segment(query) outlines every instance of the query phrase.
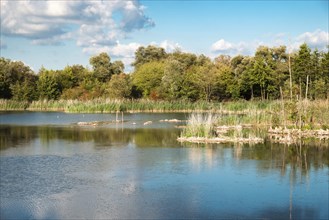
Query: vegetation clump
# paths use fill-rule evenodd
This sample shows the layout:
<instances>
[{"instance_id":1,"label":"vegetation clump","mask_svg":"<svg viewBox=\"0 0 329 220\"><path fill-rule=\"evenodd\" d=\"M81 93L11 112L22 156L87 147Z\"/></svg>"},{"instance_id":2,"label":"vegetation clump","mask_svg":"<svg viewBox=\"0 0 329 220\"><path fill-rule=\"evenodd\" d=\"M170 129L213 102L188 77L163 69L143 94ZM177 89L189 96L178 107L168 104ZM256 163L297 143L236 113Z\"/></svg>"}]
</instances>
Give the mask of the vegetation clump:
<instances>
[{"instance_id":1,"label":"vegetation clump","mask_svg":"<svg viewBox=\"0 0 329 220\"><path fill-rule=\"evenodd\" d=\"M186 127L183 130L180 137L179 136L178 141L182 142L203 143L225 143L229 142L240 143L263 143L264 139L249 134L248 137L244 136L240 131L240 133L236 133L232 136L227 135L229 129L237 130L241 130L242 126L237 126L233 127L233 126L227 127L221 126L217 126L220 120L219 120L221 116L217 114L207 113L209 114L193 113L189 117ZM225 132L221 131L225 130Z\"/></svg>"},{"instance_id":2,"label":"vegetation clump","mask_svg":"<svg viewBox=\"0 0 329 220\"><path fill-rule=\"evenodd\" d=\"M308 138L325 139L329 139L329 106L328 100L321 101L319 100L312 101L308 100L300 100L295 102L289 101L277 101L266 104L266 107L261 109L256 105L250 106L250 109L244 109L243 115L239 110L237 114L231 114L227 115L219 113L215 116L209 113L206 117L201 114L194 113L189 117L187 125L183 130L178 140L190 142L205 142L209 143L220 142L258 143L263 141L267 135L271 141L281 143L294 143L298 140ZM267 134L260 137L257 133L258 128L266 131ZM203 132L205 129L207 132ZM209 120L208 118L214 119Z\"/></svg>"}]
</instances>

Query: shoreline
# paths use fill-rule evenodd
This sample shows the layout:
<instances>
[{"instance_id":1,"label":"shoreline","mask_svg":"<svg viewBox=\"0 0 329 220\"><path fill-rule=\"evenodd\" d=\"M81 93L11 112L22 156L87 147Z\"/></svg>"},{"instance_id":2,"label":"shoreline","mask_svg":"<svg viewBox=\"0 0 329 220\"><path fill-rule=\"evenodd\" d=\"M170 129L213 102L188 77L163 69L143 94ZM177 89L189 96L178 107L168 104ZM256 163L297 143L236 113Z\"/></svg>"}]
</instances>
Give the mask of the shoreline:
<instances>
[{"instance_id":1,"label":"shoreline","mask_svg":"<svg viewBox=\"0 0 329 220\"><path fill-rule=\"evenodd\" d=\"M239 138L221 137L215 137L211 138L201 137L180 137L176 139L180 142L200 143L246 143L253 144L264 143L264 139L262 138L253 137L251 138Z\"/></svg>"}]
</instances>

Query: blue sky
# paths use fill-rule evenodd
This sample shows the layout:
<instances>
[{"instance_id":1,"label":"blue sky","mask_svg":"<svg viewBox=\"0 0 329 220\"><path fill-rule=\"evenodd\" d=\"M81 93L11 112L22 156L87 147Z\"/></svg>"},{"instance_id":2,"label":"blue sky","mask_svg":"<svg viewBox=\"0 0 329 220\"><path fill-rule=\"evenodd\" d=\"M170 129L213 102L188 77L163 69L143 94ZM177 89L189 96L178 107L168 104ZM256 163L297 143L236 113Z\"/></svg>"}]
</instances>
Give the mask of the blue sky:
<instances>
[{"instance_id":1,"label":"blue sky","mask_svg":"<svg viewBox=\"0 0 329 220\"><path fill-rule=\"evenodd\" d=\"M37 72L42 65L50 69L62 69L67 65L80 64L88 66L90 56L107 51L113 60L122 60L127 66L127 71L131 70L129 64L134 60L134 51L140 46L145 46L151 44L164 47L168 52L178 48L184 51L207 55L213 58L221 54L228 54L232 56L239 54L251 55L259 45L277 46L281 44L288 45L290 50L296 49L301 43L306 42L313 48L324 49L329 44L328 35L329 6L328 1L223 1L159 1L112 0L108 1L24 1L13 1L1 0L1 56L14 60L20 60L31 66Z\"/></svg>"}]
</instances>

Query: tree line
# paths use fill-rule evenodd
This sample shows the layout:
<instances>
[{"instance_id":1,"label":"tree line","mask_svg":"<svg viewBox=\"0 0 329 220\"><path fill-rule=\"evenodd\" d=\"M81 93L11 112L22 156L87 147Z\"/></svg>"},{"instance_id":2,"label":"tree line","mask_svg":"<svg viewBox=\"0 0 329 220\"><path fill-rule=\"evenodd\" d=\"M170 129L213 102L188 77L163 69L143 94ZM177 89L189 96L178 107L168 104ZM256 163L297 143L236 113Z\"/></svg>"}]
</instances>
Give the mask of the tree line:
<instances>
[{"instance_id":1,"label":"tree line","mask_svg":"<svg viewBox=\"0 0 329 220\"><path fill-rule=\"evenodd\" d=\"M43 67L36 73L21 61L12 61L3 57L0 58L0 98L21 101L70 99L87 100L98 98L132 99L145 98L155 100L217 101L243 99L247 100L254 99L266 100L271 99L299 99L303 98L314 99L329 99L329 52L320 51L316 49L312 51L307 44L302 44L297 52L288 53L286 46L273 47L259 46L253 56L238 55L234 57L226 55L221 55L212 60L208 56L184 52L177 50L168 54L163 48L154 46L140 47L135 51L135 59L132 64L134 71L129 74L124 73L124 64L120 61L112 62L110 56L106 53L101 53L90 58L91 69L78 65L67 66L61 70L48 70Z\"/></svg>"}]
</instances>

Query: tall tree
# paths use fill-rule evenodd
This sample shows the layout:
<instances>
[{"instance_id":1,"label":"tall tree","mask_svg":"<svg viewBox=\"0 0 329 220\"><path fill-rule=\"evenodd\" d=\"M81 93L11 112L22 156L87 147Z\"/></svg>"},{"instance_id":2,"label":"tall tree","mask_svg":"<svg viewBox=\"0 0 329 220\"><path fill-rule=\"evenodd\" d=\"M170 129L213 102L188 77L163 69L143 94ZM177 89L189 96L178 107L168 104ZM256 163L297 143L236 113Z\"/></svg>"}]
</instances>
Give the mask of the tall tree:
<instances>
[{"instance_id":1,"label":"tall tree","mask_svg":"<svg viewBox=\"0 0 329 220\"><path fill-rule=\"evenodd\" d=\"M129 75L123 74L116 74L115 76L114 74L108 84L107 91L108 95L112 98L118 98L120 99L125 98L129 98L129 97L131 94L132 87L131 86L130 79Z\"/></svg>"},{"instance_id":2,"label":"tall tree","mask_svg":"<svg viewBox=\"0 0 329 220\"><path fill-rule=\"evenodd\" d=\"M152 61L144 64L139 67L132 75L132 80L133 84L137 89L141 91L144 97L149 97L151 93L151 92L156 93L158 92L158 88L160 87L161 81L164 74L164 70L165 66L163 62L156 61Z\"/></svg>"},{"instance_id":3,"label":"tall tree","mask_svg":"<svg viewBox=\"0 0 329 220\"><path fill-rule=\"evenodd\" d=\"M115 74L123 74L124 72L124 67L125 69L124 64L122 61L114 61L112 64L112 73Z\"/></svg>"},{"instance_id":4,"label":"tall tree","mask_svg":"<svg viewBox=\"0 0 329 220\"><path fill-rule=\"evenodd\" d=\"M303 93L298 95L302 98L302 94L305 94L307 80L307 76L311 75L312 64L311 59L311 50L306 43L305 43L300 46L300 47L298 52L294 58L293 69L293 78L296 84L300 85Z\"/></svg>"},{"instance_id":5,"label":"tall tree","mask_svg":"<svg viewBox=\"0 0 329 220\"><path fill-rule=\"evenodd\" d=\"M19 91L18 88L24 82L28 84L32 79L32 81L37 78L34 77L36 77L34 73L30 68L30 67L24 64L23 62L19 61L13 61L1 57L0 60L0 98L4 98L8 99L13 97L14 95L16 99L19 95L14 93Z\"/></svg>"},{"instance_id":6,"label":"tall tree","mask_svg":"<svg viewBox=\"0 0 329 220\"><path fill-rule=\"evenodd\" d=\"M0 59L0 98L4 98L8 99L12 97L10 87L14 80L12 74L10 66L10 60L9 60L2 57Z\"/></svg>"},{"instance_id":7,"label":"tall tree","mask_svg":"<svg viewBox=\"0 0 329 220\"><path fill-rule=\"evenodd\" d=\"M135 53L135 60L132 64L136 69L143 65L144 64L153 61L159 61L166 58L167 54L163 48L154 46L152 45L148 45L150 46L144 47L142 46L137 49Z\"/></svg>"},{"instance_id":8,"label":"tall tree","mask_svg":"<svg viewBox=\"0 0 329 220\"><path fill-rule=\"evenodd\" d=\"M46 70L45 68L41 68L39 72L39 79L37 83L37 87L39 95L39 97L42 101L43 99L47 100L51 100L58 99L61 94L61 90L60 85L56 71L50 70Z\"/></svg>"},{"instance_id":9,"label":"tall tree","mask_svg":"<svg viewBox=\"0 0 329 220\"><path fill-rule=\"evenodd\" d=\"M110 79L112 74L113 74L111 60L108 54L103 52L96 56L91 57L90 60L90 64L92 65L95 77L101 82L105 82L109 80Z\"/></svg>"},{"instance_id":10,"label":"tall tree","mask_svg":"<svg viewBox=\"0 0 329 220\"><path fill-rule=\"evenodd\" d=\"M16 81L16 83L11 85L10 88L12 92L13 96L12 99L20 101L29 101L36 100L38 97L37 88L36 84L38 80L38 77L35 75L30 75L26 77L25 77L23 81Z\"/></svg>"},{"instance_id":11,"label":"tall tree","mask_svg":"<svg viewBox=\"0 0 329 220\"><path fill-rule=\"evenodd\" d=\"M183 74L184 74L184 64L174 59L169 59L166 63L164 71L164 75L162 78L162 89L168 99L176 99L181 97L182 95Z\"/></svg>"},{"instance_id":12,"label":"tall tree","mask_svg":"<svg viewBox=\"0 0 329 220\"><path fill-rule=\"evenodd\" d=\"M269 90L268 90L272 80L272 71L273 71L268 63L263 59L259 57L255 57L255 61L251 71L252 75L253 86L254 94L257 94L258 88L260 93L261 94L258 93L260 96L262 100L266 99L268 95Z\"/></svg>"}]
</instances>

